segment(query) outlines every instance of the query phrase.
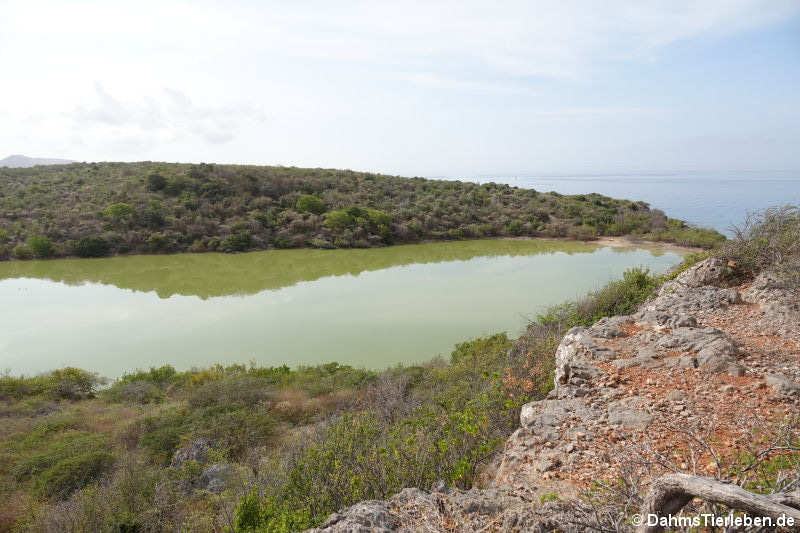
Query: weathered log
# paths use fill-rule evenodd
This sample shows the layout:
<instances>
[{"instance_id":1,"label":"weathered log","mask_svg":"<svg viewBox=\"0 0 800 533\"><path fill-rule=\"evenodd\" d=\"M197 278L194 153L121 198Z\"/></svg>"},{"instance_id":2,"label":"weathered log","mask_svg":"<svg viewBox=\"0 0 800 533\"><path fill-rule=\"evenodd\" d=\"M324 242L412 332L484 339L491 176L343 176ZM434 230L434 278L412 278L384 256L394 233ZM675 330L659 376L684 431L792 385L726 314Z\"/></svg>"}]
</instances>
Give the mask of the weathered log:
<instances>
[{"instance_id":1,"label":"weathered log","mask_svg":"<svg viewBox=\"0 0 800 533\"><path fill-rule=\"evenodd\" d=\"M655 515L662 517L676 514L695 497L716 503L754 515L776 519L781 516L792 517L796 524L800 524L800 510L792 506L797 504L796 495L790 494L779 497L773 497L752 493L734 484L724 483L714 479L684 474L670 474L661 477L654 481L645 498L641 513L642 521L637 533L660 533L664 529L659 525L648 525L648 516Z\"/></svg>"},{"instance_id":2,"label":"weathered log","mask_svg":"<svg viewBox=\"0 0 800 533\"><path fill-rule=\"evenodd\" d=\"M793 491L795 492L785 493L786 492L772 494L768 495L769 499L777 503L798 509L800 509L800 491Z\"/></svg>"}]
</instances>

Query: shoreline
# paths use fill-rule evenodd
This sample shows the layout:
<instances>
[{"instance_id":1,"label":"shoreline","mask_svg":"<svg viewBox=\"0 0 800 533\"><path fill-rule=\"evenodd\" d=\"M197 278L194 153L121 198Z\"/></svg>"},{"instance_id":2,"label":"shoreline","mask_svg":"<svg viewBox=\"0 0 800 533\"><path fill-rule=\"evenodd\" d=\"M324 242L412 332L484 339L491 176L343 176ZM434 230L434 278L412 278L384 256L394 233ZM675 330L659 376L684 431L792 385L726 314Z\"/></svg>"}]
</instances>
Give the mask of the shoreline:
<instances>
[{"instance_id":1,"label":"shoreline","mask_svg":"<svg viewBox=\"0 0 800 533\"><path fill-rule=\"evenodd\" d=\"M173 253L131 253L110 255L99 257L81 257L72 255L57 257L29 259L22 260L9 258L5 261L0 261L0 264L50 262L65 260L91 260L131 257L138 256L157 256L206 255L210 254L227 255L236 255L260 252L292 250L373 250L406 246L441 243L487 241L531 241L579 243L621 248L632 248L655 249L685 254L699 253L708 250L700 247L682 246L662 241L636 240L627 236L602 236L592 240L584 240L561 237L501 236L494 237L471 239L428 239L415 242L402 243L364 248L355 247L343 248L302 247L292 248L274 248L254 249L241 252L221 252L217 251L197 252L188 251Z\"/></svg>"},{"instance_id":2,"label":"shoreline","mask_svg":"<svg viewBox=\"0 0 800 533\"><path fill-rule=\"evenodd\" d=\"M668 242L662 241L653 241L629 238L631 236L602 236L592 240L578 240L566 238L536 237L501 237L496 239L511 240L536 240L560 242L579 242L589 244L595 244L603 246L625 248L652 248L672 251L689 254L707 251L707 249L696 247L683 246Z\"/></svg>"}]
</instances>

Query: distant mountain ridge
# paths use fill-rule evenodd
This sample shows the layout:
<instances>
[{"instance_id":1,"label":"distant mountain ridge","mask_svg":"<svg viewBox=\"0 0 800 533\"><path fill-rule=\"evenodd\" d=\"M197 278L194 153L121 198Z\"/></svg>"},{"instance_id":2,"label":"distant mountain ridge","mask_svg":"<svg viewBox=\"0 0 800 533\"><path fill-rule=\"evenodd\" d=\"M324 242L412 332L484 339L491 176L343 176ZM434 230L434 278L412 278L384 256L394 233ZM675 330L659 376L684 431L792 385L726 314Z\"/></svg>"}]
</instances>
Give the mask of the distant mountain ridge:
<instances>
[{"instance_id":1,"label":"distant mountain ridge","mask_svg":"<svg viewBox=\"0 0 800 533\"><path fill-rule=\"evenodd\" d=\"M46 165L67 164L75 162L75 161L65 159L49 158L34 158L16 154L0 160L0 167L19 168L26 168L38 165Z\"/></svg>"}]
</instances>

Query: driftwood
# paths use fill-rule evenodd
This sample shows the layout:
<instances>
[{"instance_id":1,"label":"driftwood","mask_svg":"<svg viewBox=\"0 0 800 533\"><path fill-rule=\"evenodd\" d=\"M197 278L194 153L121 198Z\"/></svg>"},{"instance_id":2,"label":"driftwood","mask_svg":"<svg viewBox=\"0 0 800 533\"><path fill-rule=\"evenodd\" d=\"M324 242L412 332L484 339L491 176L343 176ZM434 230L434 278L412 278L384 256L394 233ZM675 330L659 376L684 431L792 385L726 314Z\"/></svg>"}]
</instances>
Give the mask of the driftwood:
<instances>
[{"instance_id":1,"label":"driftwood","mask_svg":"<svg viewBox=\"0 0 800 533\"><path fill-rule=\"evenodd\" d=\"M755 516L769 517L776 519L781 516L794 518L796 524L800 524L800 497L796 494L778 494L767 496L752 493L736 485L719 481L715 479L684 474L670 474L661 477L654 481L645 498L641 513L642 523L638 529L638 533L660 533L664 528L658 525L649 526L647 516L652 515L664 516L675 515L694 498L698 498L749 513Z\"/></svg>"}]
</instances>

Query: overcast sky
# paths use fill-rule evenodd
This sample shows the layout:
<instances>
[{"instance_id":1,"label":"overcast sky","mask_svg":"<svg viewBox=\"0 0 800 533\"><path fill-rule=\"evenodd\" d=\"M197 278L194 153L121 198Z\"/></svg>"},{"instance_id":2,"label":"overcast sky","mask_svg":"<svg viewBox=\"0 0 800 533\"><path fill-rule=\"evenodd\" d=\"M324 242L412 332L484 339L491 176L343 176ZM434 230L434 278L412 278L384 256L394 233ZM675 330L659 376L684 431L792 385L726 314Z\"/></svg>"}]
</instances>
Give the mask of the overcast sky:
<instances>
[{"instance_id":1,"label":"overcast sky","mask_svg":"<svg viewBox=\"0 0 800 533\"><path fill-rule=\"evenodd\" d=\"M647 172L800 170L800 0L725 0L453 2L241 1L0 1L0 157L11 153L82 160L144 160L224 162L334 167L426 176Z\"/></svg>"}]
</instances>

